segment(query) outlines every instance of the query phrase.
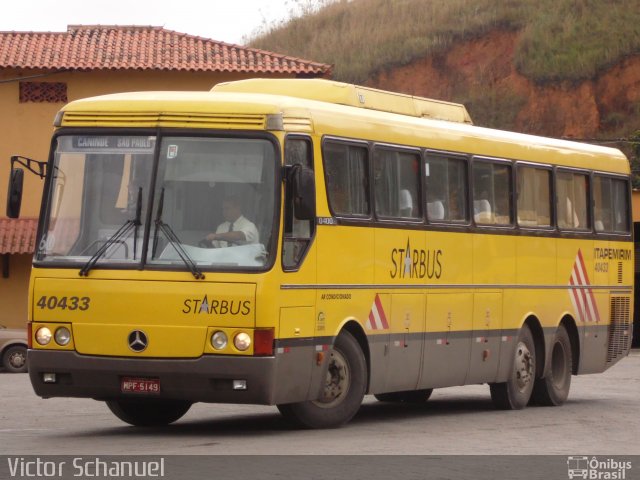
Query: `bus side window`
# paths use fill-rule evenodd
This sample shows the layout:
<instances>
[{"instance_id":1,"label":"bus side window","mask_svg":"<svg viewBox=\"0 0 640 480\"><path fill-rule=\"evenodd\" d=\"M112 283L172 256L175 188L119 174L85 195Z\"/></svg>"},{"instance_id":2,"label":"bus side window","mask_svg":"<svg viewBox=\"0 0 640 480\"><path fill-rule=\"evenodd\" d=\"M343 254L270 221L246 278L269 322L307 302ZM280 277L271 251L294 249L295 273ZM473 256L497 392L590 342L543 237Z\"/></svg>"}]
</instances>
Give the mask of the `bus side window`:
<instances>
[{"instance_id":1,"label":"bus side window","mask_svg":"<svg viewBox=\"0 0 640 480\"><path fill-rule=\"evenodd\" d=\"M367 148L350 144L327 141L323 146L323 154L326 186L330 209L333 215L359 217L370 215L368 190Z\"/></svg>"},{"instance_id":2,"label":"bus side window","mask_svg":"<svg viewBox=\"0 0 640 480\"><path fill-rule=\"evenodd\" d=\"M313 220L301 220L296 218L291 186L287 184L285 206L283 251L282 255L284 268L290 270L299 267L311 242L316 224ZM312 144L310 139L297 137L287 137L285 141L284 158L286 166L300 165L313 170L312 151Z\"/></svg>"},{"instance_id":3,"label":"bus side window","mask_svg":"<svg viewBox=\"0 0 640 480\"><path fill-rule=\"evenodd\" d=\"M594 196L594 227L597 232L617 233L628 233L630 229L628 218L629 214L629 208L627 182L624 180L599 175L595 175L593 188Z\"/></svg>"},{"instance_id":4,"label":"bus side window","mask_svg":"<svg viewBox=\"0 0 640 480\"><path fill-rule=\"evenodd\" d=\"M550 200L551 182L551 170L521 165L517 169L517 218L519 226L532 227L551 227L551 204Z\"/></svg>"},{"instance_id":5,"label":"bus side window","mask_svg":"<svg viewBox=\"0 0 640 480\"><path fill-rule=\"evenodd\" d=\"M467 169L467 160L463 158L451 157L429 153L426 158L425 169L426 209L427 217L430 222L441 222L466 223L469 219L467 205L468 192Z\"/></svg>"},{"instance_id":6,"label":"bus side window","mask_svg":"<svg viewBox=\"0 0 640 480\"><path fill-rule=\"evenodd\" d=\"M385 148L376 148L374 152L374 163L373 168L374 174L375 210L378 217L417 219L422 218L420 197L419 154L395 151Z\"/></svg>"},{"instance_id":7,"label":"bus side window","mask_svg":"<svg viewBox=\"0 0 640 480\"><path fill-rule=\"evenodd\" d=\"M512 225L511 212L511 166L503 163L475 160L473 164L473 191L474 219L477 224L488 225Z\"/></svg>"},{"instance_id":8,"label":"bus side window","mask_svg":"<svg viewBox=\"0 0 640 480\"><path fill-rule=\"evenodd\" d=\"M562 229L572 229L585 230L590 228L588 218L588 199L589 189L588 176L581 173L558 171L556 175L556 206L558 222L558 226Z\"/></svg>"}]
</instances>

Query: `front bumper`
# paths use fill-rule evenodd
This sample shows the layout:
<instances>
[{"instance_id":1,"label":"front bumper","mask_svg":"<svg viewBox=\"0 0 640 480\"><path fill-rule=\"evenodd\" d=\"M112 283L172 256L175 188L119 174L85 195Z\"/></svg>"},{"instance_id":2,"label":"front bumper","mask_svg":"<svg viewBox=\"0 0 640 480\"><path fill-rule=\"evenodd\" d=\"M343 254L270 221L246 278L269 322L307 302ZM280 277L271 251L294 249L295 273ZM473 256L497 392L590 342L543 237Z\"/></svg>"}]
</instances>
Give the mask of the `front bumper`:
<instances>
[{"instance_id":1,"label":"front bumper","mask_svg":"<svg viewBox=\"0 0 640 480\"><path fill-rule=\"evenodd\" d=\"M146 359L81 355L73 351L28 350L29 376L36 394L44 398L55 397L80 397L104 400L128 397L145 397L186 400L194 402L272 404L283 401L278 398L276 373L279 363L277 357L260 357L204 356L193 359ZM122 376L160 378L160 394L121 393L121 380ZM247 390L233 390L233 380L246 380ZM56 383L43 383L43 373L56 373ZM308 385L303 392L296 392L293 397L308 396Z\"/></svg>"}]
</instances>

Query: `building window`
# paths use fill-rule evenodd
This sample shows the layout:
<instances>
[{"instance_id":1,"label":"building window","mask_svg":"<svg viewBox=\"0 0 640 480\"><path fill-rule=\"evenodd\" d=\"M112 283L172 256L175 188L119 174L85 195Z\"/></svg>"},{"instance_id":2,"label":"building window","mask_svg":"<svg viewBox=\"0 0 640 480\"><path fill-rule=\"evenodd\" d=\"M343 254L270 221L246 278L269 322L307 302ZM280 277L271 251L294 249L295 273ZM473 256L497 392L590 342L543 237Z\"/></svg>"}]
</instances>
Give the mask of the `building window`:
<instances>
[{"instance_id":1,"label":"building window","mask_svg":"<svg viewBox=\"0 0 640 480\"><path fill-rule=\"evenodd\" d=\"M67 103L67 84L63 82L19 82L19 99L20 103L34 102L35 103Z\"/></svg>"}]
</instances>

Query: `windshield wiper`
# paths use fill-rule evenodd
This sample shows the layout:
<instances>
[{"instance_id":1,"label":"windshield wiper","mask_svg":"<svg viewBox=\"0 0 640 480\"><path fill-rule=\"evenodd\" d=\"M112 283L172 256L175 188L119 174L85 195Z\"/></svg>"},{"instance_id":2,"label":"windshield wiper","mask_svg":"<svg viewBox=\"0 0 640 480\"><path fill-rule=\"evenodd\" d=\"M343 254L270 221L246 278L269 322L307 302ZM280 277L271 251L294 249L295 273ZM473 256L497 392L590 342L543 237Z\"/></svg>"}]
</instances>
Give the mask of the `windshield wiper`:
<instances>
[{"instance_id":1,"label":"windshield wiper","mask_svg":"<svg viewBox=\"0 0 640 480\"><path fill-rule=\"evenodd\" d=\"M133 247L134 251L134 258L136 257L138 229L141 224L142 187L140 187L138 192L135 218L127 220L114 234L106 240L103 244L80 270L79 273L80 276L88 276L89 271L93 268L99 259L105 254L109 247L116 243L120 242L131 229L134 229L134 243Z\"/></svg>"},{"instance_id":2,"label":"windshield wiper","mask_svg":"<svg viewBox=\"0 0 640 480\"><path fill-rule=\"evenodd\" d=\"M164 198L165 189L162 188L158 205L158 209L155 224L152 254L152 258L155 258L157 251L159 237L158 232L160 229L165 235L169 242L176 251L183 262L189 269L195 279L204 279L205 275L200 271L195 263L184 249L181 244L180 240L170 226L162 221L162 217Z\"/></svg>"}]
</instances>

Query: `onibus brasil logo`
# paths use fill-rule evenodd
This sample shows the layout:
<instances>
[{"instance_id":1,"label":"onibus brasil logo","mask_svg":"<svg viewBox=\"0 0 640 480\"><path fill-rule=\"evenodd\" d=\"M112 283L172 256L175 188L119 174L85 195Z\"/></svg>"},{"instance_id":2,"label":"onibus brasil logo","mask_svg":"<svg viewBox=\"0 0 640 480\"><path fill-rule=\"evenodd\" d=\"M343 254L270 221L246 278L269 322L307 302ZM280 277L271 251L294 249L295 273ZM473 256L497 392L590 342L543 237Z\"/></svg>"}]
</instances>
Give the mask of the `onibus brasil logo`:
<instances>
[{"instance_id":1,"label":"onibus brasil logo","mask_svg":"<svg viewBox=\"0 0 640 480\"><path fill-rule=\"evenodd\" d=\"M627 477L627 470L631 470L632 466L630 461L617 460L612 458L600 459L594 456L590 458L587 456L569 456L567 460L568 475L569 479L580 478L587 480L625 480Z\"/></svg>"}]
</instances>

